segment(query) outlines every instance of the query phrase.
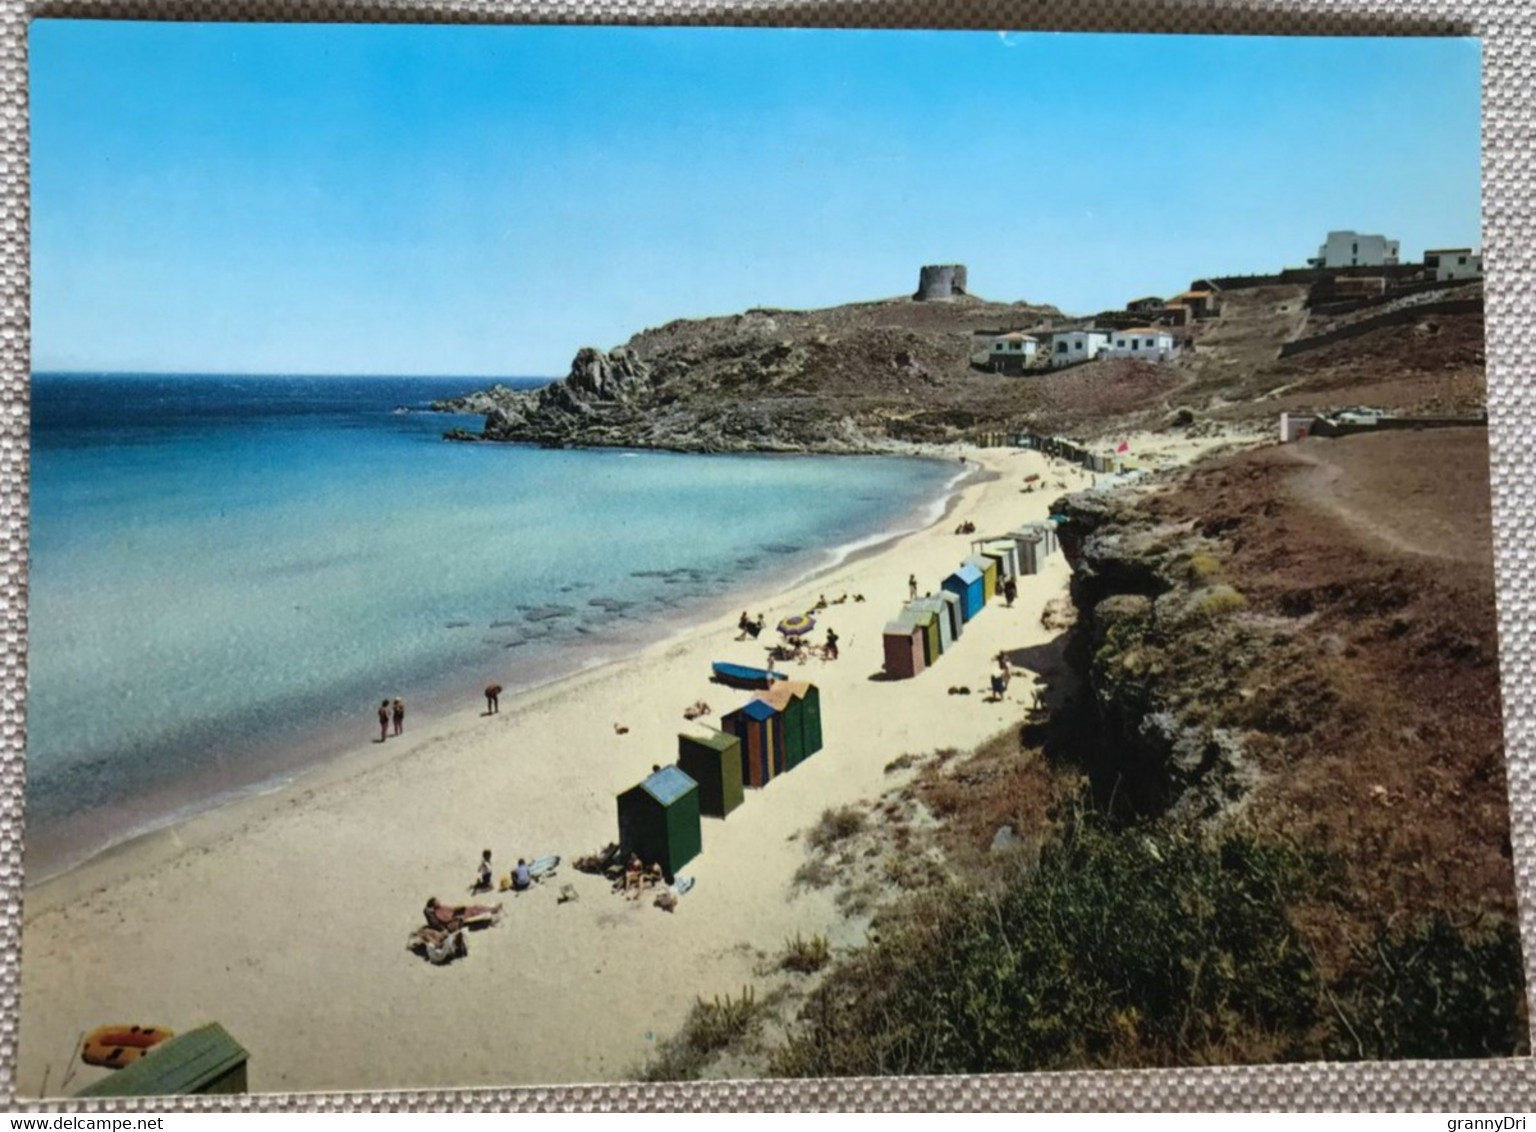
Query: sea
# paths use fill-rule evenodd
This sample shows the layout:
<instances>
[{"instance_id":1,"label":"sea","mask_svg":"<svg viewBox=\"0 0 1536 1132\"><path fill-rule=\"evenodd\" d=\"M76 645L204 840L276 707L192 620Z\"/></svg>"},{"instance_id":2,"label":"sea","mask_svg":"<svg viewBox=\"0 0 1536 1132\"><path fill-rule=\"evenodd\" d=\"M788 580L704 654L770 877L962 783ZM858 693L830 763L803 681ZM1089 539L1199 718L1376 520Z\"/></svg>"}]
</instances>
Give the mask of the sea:
<instances>
[{"instance_id":1,"label":"sea","mask_svg":"<svg viewBox=\"0 0 1536 1132\"><path fill-rule=\"evenodd\" d=\"M946 461L900 458L680 454L444 442L446 428L479 428L480 418L427 412L430 402L488 386L490 379L35 373L31 397L26 869L32 884L135 836L256 791L270 790L377 732L376 707L383 697L407 700L407 726L432 713L481 703L481 688L495 680L512 693L633 652L936 518L959 469ZM501 379L528 388L548 379Z\"/></svg>"}]
</instances>

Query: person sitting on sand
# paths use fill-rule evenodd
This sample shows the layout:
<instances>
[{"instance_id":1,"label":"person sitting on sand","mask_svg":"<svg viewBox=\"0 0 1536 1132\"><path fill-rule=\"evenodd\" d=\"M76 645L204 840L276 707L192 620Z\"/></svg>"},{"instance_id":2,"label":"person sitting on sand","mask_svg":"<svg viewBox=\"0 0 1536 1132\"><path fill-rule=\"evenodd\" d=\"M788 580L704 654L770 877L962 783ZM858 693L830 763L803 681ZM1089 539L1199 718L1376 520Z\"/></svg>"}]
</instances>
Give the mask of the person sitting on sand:
<instances>
[{"instance_id":1,"label":"person sitting on sand","mask_svg":"<svg viewBox=\"0 0 1536 1132\"><path fill-rule=\"evenodd\" d=\"M527 890L531 886L532 880L530 870L525 859L520 858L513 874L512 886L513 890L519 892Z\"/></svg>"},{"instance_id":2,"label":"person sitting on sand","mask_svg":"<svg viewBox=\"0 0 1536 1132\"><path fill-rule=\"evenodd\" d=\"M637 898L642 887L644 872L643 864L637 854L632 853L625 867L623 879L623 891L627 894L633 891L635 896L631 898Z\"/></svg>"},{"instance_id":3,"label":"person sitting on sand","mask_svg":"<svg viewBox=\"0 0 1536 1132\"><path fill-rule=\"evenodd\" d=\"M862 594L855 594L853 597L853 601L856 603L862 603L866 600Z\"/></svg>"},{"instance_id":4,"label":"person sitting on sand","mask_svg":"<svg viewBox=\"0 0 1536 1132\"><path fill-rule=\"evenodd\" d=\"M492 854L490 849L484 849L478 868L476 882L471 891L476 892L489 891L493 886L493 875L491 863Z\"/></svg>"},{"instance_id":5,"label":"person sitting on sand","mask_svg":"<svg viewBox=\"0 0 1536 1132\"><path fill-rule=\"evenodd\" d=\"M428 927L442 931L457 932L468 926L484 926L499 919L502 908L500 903L493 905L463 905L451 907L440 903L435 897L430 897L424 908L424 917Z\"/></svg>"},{"instance_id":6,"label":"person sitting on sand","mask_svg":"<svg viewBox=\"0 0 1536 1132\"><path fill-rule=\"evenodd\" d=\"M707 703L701 700L684 709L683 714L685 719L692 721L703 717L712 714L712 709Z\"/></svg>"},{"instance_id":7,"label":"person sitting on sand","mask_svg":"<svg viewBox=\"0 0 1536 1132\"><path fill-rule=\"evenodd\" d=\"M819 596L818 600L813 610L823 610L828 608L828 602L824 594Z\"/></svg>"},{"instance_id":8,"label":"person sitting on sand","mask_svg":"<svg viewBox=\"0 0 1536 1132\"><path fill-rule=\"evenodd\" d=\"M662 867L658 861L646 869L644 875L644 884L648 887L656 887L664 884L664 876Z\"/></svg>"}]
</instances>

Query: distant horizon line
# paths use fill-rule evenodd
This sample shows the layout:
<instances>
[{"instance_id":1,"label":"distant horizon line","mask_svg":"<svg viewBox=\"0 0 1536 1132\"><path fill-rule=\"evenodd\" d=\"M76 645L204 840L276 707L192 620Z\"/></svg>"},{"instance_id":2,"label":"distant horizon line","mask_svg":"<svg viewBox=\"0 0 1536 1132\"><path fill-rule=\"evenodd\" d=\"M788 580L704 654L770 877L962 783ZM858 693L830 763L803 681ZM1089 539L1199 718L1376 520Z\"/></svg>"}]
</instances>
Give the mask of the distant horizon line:
<instances>
[{"instance_id":1,"label":"distant horizon line","mask_svg":"<svg viewBox=\"0 0 1536 1132\"><path fill-rule=\"evenodd\" d=\"M522 374L483 375L443 373L347 373L214 370L210 369L182 370L115 369L89 368L85 369L31 368L30 377L197 377L294 378L383 380L416 379L458 380L481 382L530 381L549 381L560 380L556 375Z\"/></svg>"}]
</instances>

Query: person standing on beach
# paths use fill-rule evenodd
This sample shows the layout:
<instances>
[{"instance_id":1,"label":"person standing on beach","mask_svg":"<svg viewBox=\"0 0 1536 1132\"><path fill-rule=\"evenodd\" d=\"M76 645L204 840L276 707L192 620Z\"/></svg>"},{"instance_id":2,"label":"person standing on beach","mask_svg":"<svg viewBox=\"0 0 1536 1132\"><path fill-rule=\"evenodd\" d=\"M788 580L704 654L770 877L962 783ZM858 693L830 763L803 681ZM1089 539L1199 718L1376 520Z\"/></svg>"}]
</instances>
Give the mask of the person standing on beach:
<instances>
[{"instance_id":1,"label":"person standing on beach","mask_svg":"<svg viewBox=\"0 0 1536 1132\"><path fill-rule=\"evenodd\" d=\"M915 575L909 575L908 585L909 589L909 600L916 600L918 593L918 584Z\"/></svg>"},{"instance_id":2,"label":"person standing on beach","mask_svg":"<svg viewBox=\"0 0 1536 1132\"><path fill-rule=\"evenodd\" d=\"M1014 578L1010 577L1004 580L1004 595L1007 607L1012 608L1017 596L1017 585Z\"/></svg>"},{"instance_id":3,"label":"person standing on beach","mask_svg":"<svg viewBox=\"0 0 1536 1132\"><path fill-rule=\"evenodd\" d=\"M486 686L484 693L487 703L487 714L491 714L499 712L499 695L502 689L501 685L493 683Z\"/></svg>"},{"instance_id":4,"label":"person standing on beach","mask_svg":"<svg viewBox=\"0 0 1536 1132\"><path fill-rule=\"evenodd\" d=\"M393 702L391 715L393 724L394 735L398 736L402 734L405 714L405 706L402 698L396 697Z\"/></svg>"},{"instance_id":5,"label":"person standing on beach","mask_svg":"<svg viewBox=\"0 0 1536 1132\"><path fill-rule=\"evenodd\" d=\"M383 743L387 740L391 714L390 700L386 699L381 702L378 712L378 718L380 726L380 737L379 742Z\"/></svg>"}]
</instances>

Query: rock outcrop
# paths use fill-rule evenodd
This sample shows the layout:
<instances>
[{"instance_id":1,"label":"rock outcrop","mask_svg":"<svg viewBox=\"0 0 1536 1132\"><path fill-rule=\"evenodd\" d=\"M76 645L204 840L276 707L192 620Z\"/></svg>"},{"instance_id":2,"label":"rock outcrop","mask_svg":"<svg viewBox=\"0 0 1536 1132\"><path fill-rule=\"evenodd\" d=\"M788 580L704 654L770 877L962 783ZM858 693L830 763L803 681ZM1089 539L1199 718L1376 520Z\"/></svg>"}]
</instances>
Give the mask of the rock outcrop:
<instances>
[{"instance_id":1,"label":"rock outcrop","mask_svg":"<svg viewBox=\"0 0 1536 1132\"><path fill-rule=\"evenodd\" d=\"M962 295L939 305L900 299L812 311L754 309L729 317L676 321L637 335L625 345L606 351L586 346L577 353L565 377L537 390L515 391L502 386L434 405L443 411L483 413L486 422L479 439L533 443L551 447L598 446L651 447L688 451L895 452L958 439L979 428L1001 429L1026 423L1037 392L1028 380L978 373L970 363L976 335L997 327L1028 327L1060 315L1054 308L992 303ZM451 439L471 438L459 431Z\"/></svg>"},{"instance_id":2,"label":"rock outcrop","mask_svg":"<svg viewBox=\"0 0 1536 1132\"><path fill-rule=\"evenodd\" d=\"M1157 523L1137 507L1134 495L1089 492L1057 499L1051 511L1066 517L1059 530L1062 548L1073 568L1070 593L1078 615L1066 656L1088 689L1093 739L1085 767L1106 793L1118 792L1122 801L1143 812L1174 811L1205 817L1239 803L1257 776L1238 730L1223 725L1221 707L1235 699L1246 661L1261 644L1254 630L1236 616L1245 602L1232 587L1212 581L1212 545L1196 531Z\"/></svg>"}]
</instances>

